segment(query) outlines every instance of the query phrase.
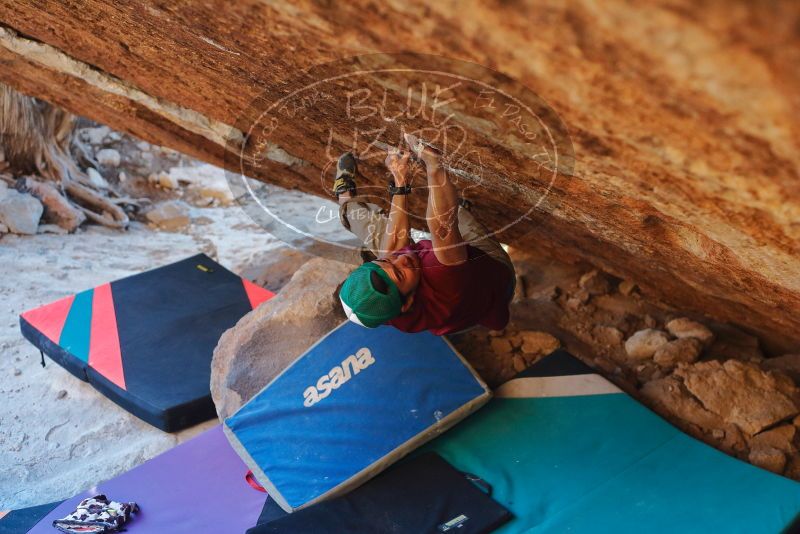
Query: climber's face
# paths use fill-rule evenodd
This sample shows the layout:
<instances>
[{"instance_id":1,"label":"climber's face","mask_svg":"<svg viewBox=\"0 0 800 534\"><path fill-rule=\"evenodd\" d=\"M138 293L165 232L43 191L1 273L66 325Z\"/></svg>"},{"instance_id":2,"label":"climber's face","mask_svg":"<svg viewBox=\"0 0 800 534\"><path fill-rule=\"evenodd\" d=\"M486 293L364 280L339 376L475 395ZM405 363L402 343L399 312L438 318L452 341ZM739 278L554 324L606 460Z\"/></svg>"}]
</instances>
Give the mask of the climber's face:
<instances>
[{"instance_id":1,"label":"climber's face","mask_svg":"<svg viewBox=\"0 0 800 534\"><path fill-rule=\"evenodd\" d=\"M402 253L394 253L386 257L375 261L388 275L391 280L396 284L400 292L406 300L413 294L419 283L421 276L421 261L415 252L411 251Z\"/></svg>"}]
</instances>

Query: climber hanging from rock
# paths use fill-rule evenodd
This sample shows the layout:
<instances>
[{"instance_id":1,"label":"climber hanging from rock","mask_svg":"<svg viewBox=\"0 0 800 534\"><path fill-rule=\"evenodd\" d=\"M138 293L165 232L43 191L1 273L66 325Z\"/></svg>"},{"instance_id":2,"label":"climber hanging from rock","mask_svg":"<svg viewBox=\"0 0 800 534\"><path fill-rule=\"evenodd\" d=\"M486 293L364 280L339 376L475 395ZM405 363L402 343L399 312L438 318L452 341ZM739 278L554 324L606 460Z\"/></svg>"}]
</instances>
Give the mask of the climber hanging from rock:
<instances>
[{"instance_id":1,"label":"climber hanging from rock","mask_svg":"<svg viewBox=\"0 0 800 534\"><path fill-rule=\"evenodd\" d=\"M469 203L459 199L457 190L442 165L439 151L407 133L405 139L412 152L390 148L385 163L395 182L390 185L391 207L387 218L376 205L358 196L355 180L358 175L356 158L350 153L345 153L338 160L334 192L339 200L341 221L344 227L353 233L377 259L364 263L351 273L341 288L340 297L345 313L350 320L367 327L389 324L405 332L430 331L437 335L459 332L479 324L495 330L504 329L509 319L509 307L515 284L514 268L507 253L469 211ZM412 153L425 166L428 186L426 219L431 235L431 240L412 241L406 196L411 192L409 162Z\"/></svg>"}]
</instances>

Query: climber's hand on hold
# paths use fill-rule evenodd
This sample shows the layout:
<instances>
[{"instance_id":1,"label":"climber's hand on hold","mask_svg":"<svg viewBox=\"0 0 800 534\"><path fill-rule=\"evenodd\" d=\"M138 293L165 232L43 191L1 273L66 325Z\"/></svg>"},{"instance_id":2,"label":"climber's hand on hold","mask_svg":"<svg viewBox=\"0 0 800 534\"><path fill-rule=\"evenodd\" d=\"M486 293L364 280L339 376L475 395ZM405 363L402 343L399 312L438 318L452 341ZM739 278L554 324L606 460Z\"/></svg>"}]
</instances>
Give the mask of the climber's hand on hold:
<instances>
[{"instance_id":1,"label":"climber's hand on hold","mask_svg":"<svg viewBox=\"0 0 800 534\"><path fill-rule=\"evenodd\" d=\"M440 167L440 162L441 156L439 152L419 139L415 135L409 134L405 134L405 139L410 148L414 153L416 157L424 163L428 172L435 171Z\"/></svg>"},{"instance_id":2,"label":"climber's hand on hold","mask_svg":"<svg viewBox=\"0 0 800 534\"><path fill-rule=\"evenodd\" d=\"M387 156L385 160L385 165L392 175L396 186L400 187L408 185L409 161L410 153L406 151L401 151L395 148L389 148Z\"/></svg>"}]
</instances>

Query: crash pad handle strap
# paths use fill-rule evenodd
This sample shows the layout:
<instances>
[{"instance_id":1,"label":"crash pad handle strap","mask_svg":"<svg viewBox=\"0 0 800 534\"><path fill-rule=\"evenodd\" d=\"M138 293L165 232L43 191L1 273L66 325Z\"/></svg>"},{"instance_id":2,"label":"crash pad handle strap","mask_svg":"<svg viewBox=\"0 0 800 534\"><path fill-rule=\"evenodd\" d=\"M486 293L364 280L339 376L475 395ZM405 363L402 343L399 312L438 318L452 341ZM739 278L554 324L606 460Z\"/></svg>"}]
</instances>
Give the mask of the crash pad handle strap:
<instances>
[{"instance_id":1,"label":"crash pad handle strap","mask_svg":"<svg viewBox=\"0 0 800 534\"><path fill-rule=\"evenodd\" d=\"M245 476L245 479L250 486L254 489L260 492L267 493L264 487L259 484L255 478L252 471L248 470Z\"/></svg>"}]
</instances>

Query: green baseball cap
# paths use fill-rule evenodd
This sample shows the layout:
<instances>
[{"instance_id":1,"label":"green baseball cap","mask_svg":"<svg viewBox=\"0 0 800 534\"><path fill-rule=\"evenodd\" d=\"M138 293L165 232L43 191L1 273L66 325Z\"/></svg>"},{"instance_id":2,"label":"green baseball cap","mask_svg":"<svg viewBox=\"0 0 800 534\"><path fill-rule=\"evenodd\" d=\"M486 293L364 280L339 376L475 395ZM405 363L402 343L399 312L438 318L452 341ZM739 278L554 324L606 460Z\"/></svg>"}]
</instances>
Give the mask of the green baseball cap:
<instances>
[{"instance_id":1,"label":"green baseball cap","mask_svg":"<svg viewBox=\"0 0 800 534\"><path fill-rule=\"evenodd\" d=\"M351 273L345 281L340 291L339 296L346 315L349 320L366 327L373 328L385 323L401 313L402 299L398 287L380 266L371 261L360 266ZM380 287L385 281L386 291L382 292L375 287L375 281Z\"/></svg>"}]
</instances>

